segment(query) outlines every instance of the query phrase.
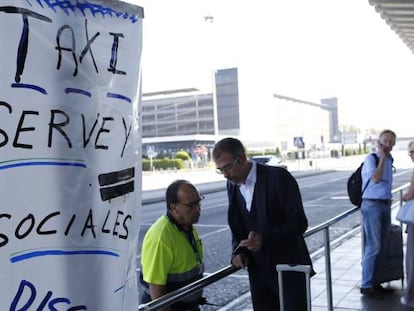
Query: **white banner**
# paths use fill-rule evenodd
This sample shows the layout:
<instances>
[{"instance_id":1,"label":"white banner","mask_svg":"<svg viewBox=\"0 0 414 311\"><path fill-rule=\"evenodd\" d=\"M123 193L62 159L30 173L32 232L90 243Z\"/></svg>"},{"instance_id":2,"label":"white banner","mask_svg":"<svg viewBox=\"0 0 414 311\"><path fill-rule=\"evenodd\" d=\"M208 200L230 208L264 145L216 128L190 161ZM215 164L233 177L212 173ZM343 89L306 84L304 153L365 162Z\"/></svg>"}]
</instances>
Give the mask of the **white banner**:
<instances>
[{"instance_id":1,"label":"white banner","mask_svg":"<svg viewBox=\"0 0 414 311\"><path fill-rule=\"evenodd\" d=\"M142 47L142 30L143 8L114 0L1 0L0 5L0 207L0 310L20 311L27 310L85 310L102 311L138 310L138 297L136 263L140 210L138 204L141 200L141 139L138 116L141 89L140 62Z\"/></svg>"}]
</instances>

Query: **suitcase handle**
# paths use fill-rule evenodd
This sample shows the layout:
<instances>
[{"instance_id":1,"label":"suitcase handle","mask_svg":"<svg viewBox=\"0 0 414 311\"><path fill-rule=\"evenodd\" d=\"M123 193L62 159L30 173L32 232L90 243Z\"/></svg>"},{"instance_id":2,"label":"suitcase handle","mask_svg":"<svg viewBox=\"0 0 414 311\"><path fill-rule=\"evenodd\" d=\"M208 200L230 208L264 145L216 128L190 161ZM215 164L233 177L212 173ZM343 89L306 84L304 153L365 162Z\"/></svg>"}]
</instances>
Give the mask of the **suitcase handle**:
<instances>
[{"instance_id":1,"label":"suitcase handle","mask_svg":"<svg viewBox=\"0 0 414 311\"><path fill-rule=\"evenodd\" d=\"M299 272L305 273L306 279L306 285L307 307L307 311L311 311L312 306L311 303L310 276L312 269L313 268L309 265L293 264L278 264L277 263L276 268L278 275L279 294L280 308L281 311L284 311L284 304L282 274L284 271L288 271Z\"/></svg>"},{"instance_id":2,"label":"suitcase handle","mask_svg":"<svg viewBox=\"0 0 414 311\"><path fill-rule=\"evenodd\" d=\"M312 270L310 265L291 264L280 264L276 265L277 272L282 271L280 272L287 271L301 272L305 273L310 274Z\"/></svg>"}]
</instances>

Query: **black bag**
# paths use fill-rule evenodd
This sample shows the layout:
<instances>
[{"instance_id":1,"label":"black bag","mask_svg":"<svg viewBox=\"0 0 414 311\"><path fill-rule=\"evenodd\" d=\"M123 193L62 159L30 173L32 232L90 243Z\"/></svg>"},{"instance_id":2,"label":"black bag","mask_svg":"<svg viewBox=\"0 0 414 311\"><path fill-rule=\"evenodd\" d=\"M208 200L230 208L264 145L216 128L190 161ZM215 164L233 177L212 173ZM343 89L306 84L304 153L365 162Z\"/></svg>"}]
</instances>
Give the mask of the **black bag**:
<instances>
[{"instance_id":1,"label":"black bag","mask_svg":"<svg viewBox=\"0 0 414 311\"><path fill-rule=\"evenodd\" d=\"M362 200L362 195L368 185L370 180L368 181L363 190L362 189L362 178L361 173L363 165L363 161L358 168L352 173L347 182L347 190L349 198L352 204L357 206L360 207ZM374 156L376 162L376 166L378 166L379 159L377 155L378 154L372 153L370 154Z\"/></svg>"}]
</instances>

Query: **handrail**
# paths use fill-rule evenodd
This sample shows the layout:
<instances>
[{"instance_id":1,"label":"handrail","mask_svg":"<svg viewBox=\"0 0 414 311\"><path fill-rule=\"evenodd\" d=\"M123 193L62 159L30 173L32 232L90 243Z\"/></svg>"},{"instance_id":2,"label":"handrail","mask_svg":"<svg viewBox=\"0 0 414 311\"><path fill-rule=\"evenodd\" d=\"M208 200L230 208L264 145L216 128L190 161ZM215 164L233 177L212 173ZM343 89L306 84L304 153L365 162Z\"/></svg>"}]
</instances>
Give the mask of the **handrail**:
<instances>
[{"instance_id":1,"label":"handrail","mask_svg":"<svg viewBox=\"0 0 414 311\"><path fill-rule=\"evenodd\" d=\"M355 207L342 213L316 226L309 229L304 233L304 237L307 237L325 229L345 218L357 211L359 210L359 207Z\"/></svg>"},{"instance_id":2,"label":"handrail","mask_svg":"<svg viewBox=\"0 0 414 311\"><path fill-rule=\"evenodd\" d=\"M140 304L138 311L153 311L168 306L197 291L231 274L239 270L239 268L229 265L184 287L180 288L154 300L146 304ZM329 311L333 310L332 287L331 272L330 247L329 228L334 224L360 210L359 207L354 207L314 227L309 229L304 234L304 238L324 230L324 237L325 261L326 279L327 291L328 309ZM392 194L399 193L400 195L399 205L402 205L402 191L408 187L411 183L407 183L392 190Z\"/></svg>"},{"instance_id":3,"label":"handrail","mask_svg":"<svg viewBox=\"0 0 414 311\"><path fill-rule=\"evenodd\" d=\"M411 183L406 183L402 185L401 186L396 188L392 190L392 194L396 193L397 192L401 191L407 188L410 184Z\"/></svg>"},{"instance_id":4,"label":"handrail","mask_svg":"<svg viewBox=\"0 0 414 311\"><path fill-rule=\"evenodd\" d=\"M240 268L230 265L211 274L183 287L169 293L163 296L153 300L147 304L143 304L139 306L139 311L156 310L170 305L181 300L183 298L225 277L241 269Z\"/></svg>"}]
</instances>

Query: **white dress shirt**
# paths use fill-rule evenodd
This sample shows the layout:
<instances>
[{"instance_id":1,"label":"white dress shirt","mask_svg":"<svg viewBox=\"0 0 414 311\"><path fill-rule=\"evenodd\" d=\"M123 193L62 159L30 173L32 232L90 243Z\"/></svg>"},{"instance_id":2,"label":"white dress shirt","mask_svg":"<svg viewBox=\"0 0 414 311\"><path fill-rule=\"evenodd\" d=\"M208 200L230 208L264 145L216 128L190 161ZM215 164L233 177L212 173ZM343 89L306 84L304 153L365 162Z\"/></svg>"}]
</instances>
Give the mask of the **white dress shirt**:
<instances>
[{"instance_id":1,"label":"white dress shirt","mask_svg":"<svg viewBox=\"0 0 414 311\"><path fill-rule=\"evenodd\" d=\"M246 204L246 208L250 213L253 198L255 183L256 183L257 167L255 162L253 161L248 161L253 164L252 165L251 169L245 181L244 182L239 184L239 188L242 195L245 200Z\"/></svg>"}]
</instances>

